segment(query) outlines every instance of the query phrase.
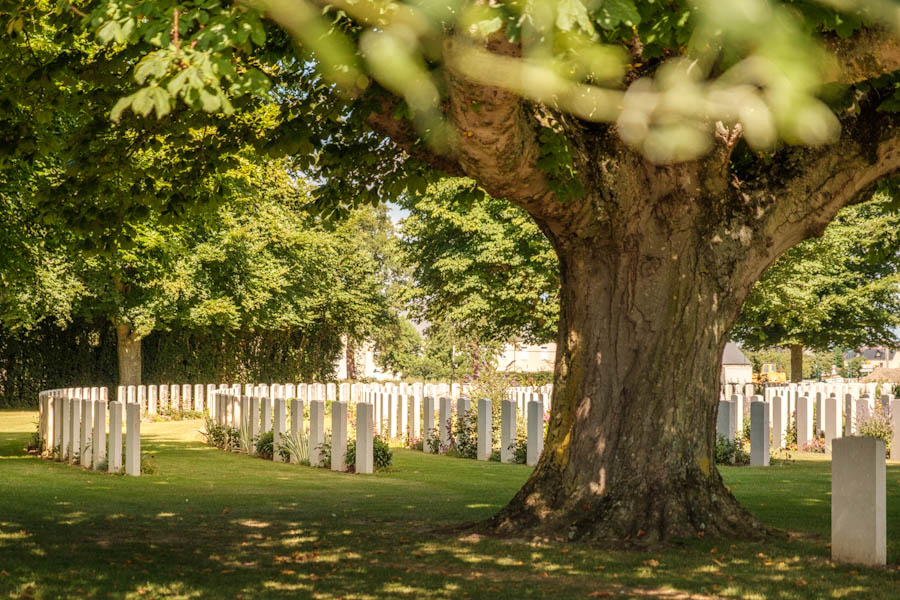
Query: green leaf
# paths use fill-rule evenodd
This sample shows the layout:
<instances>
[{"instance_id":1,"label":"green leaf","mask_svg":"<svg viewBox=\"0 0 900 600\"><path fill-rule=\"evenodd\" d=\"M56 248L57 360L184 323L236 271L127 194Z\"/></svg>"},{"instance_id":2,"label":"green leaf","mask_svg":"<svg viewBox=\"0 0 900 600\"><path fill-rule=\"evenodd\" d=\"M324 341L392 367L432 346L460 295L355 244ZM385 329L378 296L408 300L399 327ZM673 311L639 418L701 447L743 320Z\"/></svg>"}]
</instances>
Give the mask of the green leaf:
<instances>
[{"instance_id":1,"label":"green leaf","mask_svg":"<svg viewBox=\"0 0 900 600\"><path fill-rule=\"evenodd\" d=\"M218 110L221 106L221 101L218 95L209 91L207 88L203 88L199 90L199 98L201 106L204 111L212 113Z\"/></svg>"},{"instance_id":2,"label":"green leaf","mask_svg":"<svg viewBox=\"0 0 900 600\"><path fill-rule=\"evenodd\" d=\"M134 95L128 95L130 96L123 97L118 100L113 107L110 113L110 119L115 122L119 121L124 110L130 107L134 97Z\"/></svg>"},{"instance_id":3,"label":"green leaf","mask_svg":"<svg viewBox=\"0 0 900 600\"><path fill-rule=\"evenodd\" d=\"M637 26L641 21L640 15L633 0L604 0L595 14L601 27L605 29L613 29L621 23L630 26Z\"/></svg>"}]
</instances>

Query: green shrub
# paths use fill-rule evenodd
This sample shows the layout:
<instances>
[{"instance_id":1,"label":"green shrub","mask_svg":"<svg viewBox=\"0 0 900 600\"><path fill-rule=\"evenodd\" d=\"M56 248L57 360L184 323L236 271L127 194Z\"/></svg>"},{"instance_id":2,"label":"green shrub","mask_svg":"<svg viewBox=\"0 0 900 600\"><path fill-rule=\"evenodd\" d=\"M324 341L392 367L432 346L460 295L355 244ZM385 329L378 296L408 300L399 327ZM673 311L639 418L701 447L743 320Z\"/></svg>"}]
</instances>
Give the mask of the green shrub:
<instances>
[{"instance_id":1,"label":"green shrub","mask_svg":"<svg viewBox=\"0 0 900 600\"><path fill-rule=\"evenodd\" d=\"M888 456L890 455L891 443L893 433L891 421L880 412L876 411L875 413L857 422L857 435L876 438L884 441L886 450Z\"/></svg>"},{"instance_id":2,"label":"green shrub","mask_svg":"<svg viewBox=\"0 0 900 600\"><path fill-rule=\"evenodd\" d=\"M319 456L319 464L311 466L328 468L331 464L332 451L331 440L331 435L326 435L323 442L318 446Z\"/></svg>"},{"instance_id":3,"label":"green shrub","mask_svg":"<svg viewBox=\"0 0 900 600\"><path fill-rule=\"evenodd\" d=\"M785 433L784 442L786 448L790 449L797 450L797 443L798 437L796 417L796 413L792 413L790 417L789 426Z\"/></svg>"},{"instance_id":4,"label":"green shrub","mask_svg":"<svg viewBox=\"0 0 900 600\"><path fill-rule=\"evenodd\" d=\"M389 445L388 440L381 436L377 436L373 438L373 466L374 470L386 470L392 465L393 453Z\"/></svg>"},{"instance_id":5,"label":"green shrub","mask_svg":"<svg viewBox=\"0 0 900 600\"><path fill-rule=\"evenodd\" d=\"M200 432L204 437L208 445L221 449L224 448L227 440L227 435L225 427L217 424L213 418L207 415L205 419L204 427Z\"/></svg>"},{"instance_id":6,"label":"green shrub","mask_svg":"<svg viewBox=\"0 0 900 600\"><path fill-rule=\"evenodd\" d=\"M723 465L748 465L750 462L750 455L745 451L742 441L738 438L730 440L724 436L719 435L717 439L715 457L716 464Z\"/></svg>"},{"instance_id":7,"label":"green shrub","mask_svg":"<svg viewBox=\"0 0 900 600\"><path fill-rule=\"evenodd\" d=\"M477 458L477 416L474 411L470 411L463 415L458 415L456 423L452 431L450 446L447 450L448 455L464 458L473 459Z\"/></svg>"},{"instance_id":8,"label":"green shrub","mask_svg":"<svg viewBox=\"0 0 900 600\"><path fill-rule=\"evenodd\" d=\"M391 467L393 458L393 453L386 439L376 435L373 439L373 470L378 471L385 470ZM356 459L356 441L353 439L348 442L345 457L345 463L348 471L354 472Z\"/></svg>"},{"instance_id":9,"label":"green shrub","mask_svg":"<svg viewBox=\"0 0 900 600\"><path fill-rule=\"evenodd\" d=\"M742 439L749 443L751 438L751 420L749 414L745 414L743 418L742 431Z\"/></svg>"},{"instance_id":10,"label":"green shrub","mask_svg":"<svg viewBox=\"0 0 900 600\"><path fill-rule=\"evenodd\" d=\"M307 436L302 432L295 433L287 432L281 436L280 451L287 461L295 463L309 466L309 441Z\"/></svg>"},{"instance_id":11,"label":"green shrub","mask_svg":"<svg viewBox=\"0 0 900 600\"><path fill-rule=\"evenodd\" d=\"M158 468L157 464L155 460L155 455L141 454L141 463L140 470L141 474L151 475L158 473Z\"/></svg>"},{"instance_id":12,"label":"green shrub","mask_svg":"<svg viewBox=\"0 0 900 600\"><path fill-rule=\"evenodd\" d=\"M261 458L271 460L273 456L274 437L274 433L272 430L259 434L256 443L256 454Z\"/></svg>"}]
</instances>

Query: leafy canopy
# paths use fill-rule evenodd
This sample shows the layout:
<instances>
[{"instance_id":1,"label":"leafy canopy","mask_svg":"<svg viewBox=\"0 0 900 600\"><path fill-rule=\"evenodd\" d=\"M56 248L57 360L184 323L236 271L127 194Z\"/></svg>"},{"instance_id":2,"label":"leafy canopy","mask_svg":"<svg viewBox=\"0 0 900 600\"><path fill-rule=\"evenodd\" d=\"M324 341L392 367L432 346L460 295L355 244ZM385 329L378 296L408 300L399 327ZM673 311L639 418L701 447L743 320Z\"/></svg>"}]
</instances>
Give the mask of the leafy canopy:
<instances>
[{"instance_id":1,"label":"leafy canopy","mask_svg":"<svg viewBox=\"0 0 900 600\"><path fill-rule=\"evenodd\" d=\"M895 212L890 195L879 193L869 202L850 207L842 211L821 237L805 241L788 251L766 271L749 295L733 333L733 337L752 349L795 344L813 349L856 348L865 345L897 345L896 327L900 326L900 272L897 267L900 254L900 216Z\"/></svg>"}]
</instances>

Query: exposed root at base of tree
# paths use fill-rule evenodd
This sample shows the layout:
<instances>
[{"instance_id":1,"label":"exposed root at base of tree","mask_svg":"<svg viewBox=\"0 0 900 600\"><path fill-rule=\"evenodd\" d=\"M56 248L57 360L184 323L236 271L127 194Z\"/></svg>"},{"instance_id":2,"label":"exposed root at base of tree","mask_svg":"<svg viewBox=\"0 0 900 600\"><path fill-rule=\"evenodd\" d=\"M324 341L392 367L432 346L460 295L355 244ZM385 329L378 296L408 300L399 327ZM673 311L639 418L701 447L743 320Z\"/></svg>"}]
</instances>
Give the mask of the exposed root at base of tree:
<instances>
[{"instance_id":1,"label":"exposed root at base of tree","mask_svg":"<svg viewBox=\"0 0 900 600\"><path fill-rule=\"evenodd\" d=\"M603 547L644 549L673 543L681 539L718 538L762 540L769 535L780 536L784 533L768 529L755 517L740 505L724 484L717 472L699 481L674 482L665 489L642 488L631 490L620 488L604 495L590 496L584 493L567 493L559 477L545 467L533 476L512 500L493 518L479 525L478 531L495 536L556 542L575 541Z\"/></svg>"}]
</instances>

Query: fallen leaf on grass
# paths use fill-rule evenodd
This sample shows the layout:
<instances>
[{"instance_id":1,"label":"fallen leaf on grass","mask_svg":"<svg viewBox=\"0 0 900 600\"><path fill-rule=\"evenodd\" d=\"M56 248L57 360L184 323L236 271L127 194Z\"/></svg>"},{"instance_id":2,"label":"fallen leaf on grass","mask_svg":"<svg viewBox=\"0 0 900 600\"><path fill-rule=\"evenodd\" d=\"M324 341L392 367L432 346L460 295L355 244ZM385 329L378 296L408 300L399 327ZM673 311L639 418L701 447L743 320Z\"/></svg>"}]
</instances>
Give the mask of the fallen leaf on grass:
<instances>
[{"instance_id":1,"label":"fallen leaf on grass","mask_svg":"<svg viewBox=\"0 0 900 600\"><path fill-rule=\"evenodd\" d=\"M593 591L586 596L589 598L597 598L610 597L614 594L612 592L604 591Z\"/></svg>"}]
</instances>

